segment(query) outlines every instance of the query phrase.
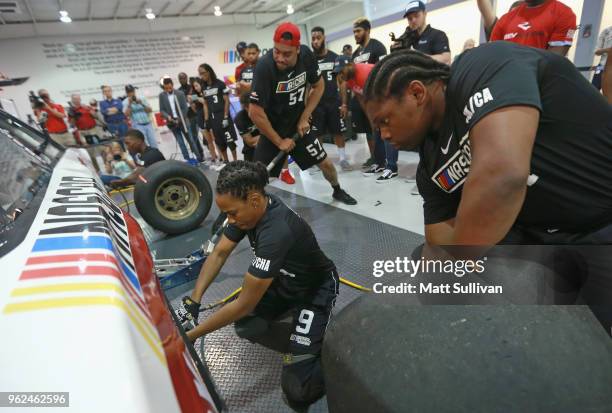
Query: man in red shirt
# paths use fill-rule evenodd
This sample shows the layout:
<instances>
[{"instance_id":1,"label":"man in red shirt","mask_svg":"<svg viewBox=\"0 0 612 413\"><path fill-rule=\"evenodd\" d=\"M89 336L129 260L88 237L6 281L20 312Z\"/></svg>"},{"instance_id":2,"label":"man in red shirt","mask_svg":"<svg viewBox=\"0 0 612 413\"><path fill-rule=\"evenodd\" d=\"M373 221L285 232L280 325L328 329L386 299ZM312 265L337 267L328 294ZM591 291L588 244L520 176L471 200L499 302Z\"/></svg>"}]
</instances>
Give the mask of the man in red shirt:
<instances>
[{"instance_id":1,"label":"man in red shirt","mask_svg":"<svg viewBox=\"0 0 612 413\"><path fill-rule=\"evenodd\" d=\"M541 49L547 49L555 53L565 56L571 46L576 28L576 17L573 11L569 7L557 0L527 0L501 17L494 27L491 36L491 41L504 40Z\"/></svg>"},{"instance_id":2,"label":"man in red shirt","mask_svg":"<svg viewBox=\"0 0 612 413\"><path fill-rule=\"evenodd\" d=\"M36 117L40 120L42 112L46 112L47 116L46 125L46 129L53 140L58 143L65 146L70 145L76 145L76 141L71 133L69 133L68 128L65 122L66 115L63 106L55 103L51 101L48 90L42 89L37 92L44 102L44 106L40 109L35 109L34 112Z\"/></svg>"},{"instance_id":3,"label":"man in red shirt","mask_svg":"<svg viewBox=\"0 0 612 413\"><path fill-rule=\"evenodd\" d=\"M71 106L68 114L70 125L78 130L79 135L81 142L84 146L97 143L103 138L103 130L98 126L95 118L96 114L94 108L81 104L81 97L78 93L71 96ZM102 151L102 147L89 147L87 149L90 155L93 164L96 170L99 170L99 166L97 162L97 157Z\"/></svg>"}]
</instances>

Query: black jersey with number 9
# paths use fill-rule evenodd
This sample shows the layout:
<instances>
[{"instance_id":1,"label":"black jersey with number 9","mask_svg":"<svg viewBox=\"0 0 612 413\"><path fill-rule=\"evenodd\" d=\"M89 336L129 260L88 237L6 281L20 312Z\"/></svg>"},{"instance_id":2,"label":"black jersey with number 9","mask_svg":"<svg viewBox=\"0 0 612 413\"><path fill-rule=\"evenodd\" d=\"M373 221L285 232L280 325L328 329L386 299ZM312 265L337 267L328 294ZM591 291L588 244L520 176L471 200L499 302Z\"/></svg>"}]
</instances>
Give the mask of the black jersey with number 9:
<instances>
[{"instance_id":1,"label":"black jersey with number 9","mask_svg":"<svg viewBox=\"0 0 612 413\"><path fill-rule=\"evenodd\" d=\"M320 78L320 71L314 54L306 46L301 45L296 66L283 71L277 68L273 58L273 50L269 51L257 64L250 97L250 102L261 106L264 110L275 131L283 138L291 137L296 131L298 121L304 110L307 90L307 85L316 83Z\"/></svg>"}]
</instances>

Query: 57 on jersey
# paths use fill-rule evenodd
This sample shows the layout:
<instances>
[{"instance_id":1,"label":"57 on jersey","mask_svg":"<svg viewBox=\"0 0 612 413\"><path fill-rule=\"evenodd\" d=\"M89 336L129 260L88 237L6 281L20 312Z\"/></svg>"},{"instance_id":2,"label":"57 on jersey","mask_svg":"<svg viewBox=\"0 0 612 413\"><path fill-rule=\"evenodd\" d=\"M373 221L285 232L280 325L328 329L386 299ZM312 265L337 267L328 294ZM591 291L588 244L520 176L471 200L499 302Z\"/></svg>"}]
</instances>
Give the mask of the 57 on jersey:
<instances>
[{"instance_id":1,"label":"57 on jersey","mask_svg":"<svg viewBox=\"0 0 612 413\"><path fill-rule=\"evenodd\" d=\"M278 82L276 89L276 94L282 96L287 96L286 100L288 105L291 106L304 102L304 99L306 91L306 81L307 75L305 72L291 79L284 81Z\"/></svg>"}]
</instances>

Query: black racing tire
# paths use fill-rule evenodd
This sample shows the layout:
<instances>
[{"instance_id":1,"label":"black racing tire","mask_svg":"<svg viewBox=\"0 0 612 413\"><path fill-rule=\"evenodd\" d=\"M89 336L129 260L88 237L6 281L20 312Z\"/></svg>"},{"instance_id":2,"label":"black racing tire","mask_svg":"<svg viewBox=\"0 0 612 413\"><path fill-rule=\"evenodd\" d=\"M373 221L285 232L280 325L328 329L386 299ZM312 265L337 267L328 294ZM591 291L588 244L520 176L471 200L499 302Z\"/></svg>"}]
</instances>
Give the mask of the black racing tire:
<instances>
[{"instance_id":1,"label":"black racing tire","mask_svg":"<svg viewBox=\"0 0 612 413\"><path fill-rule=\"evenodd\" d=\"M211 186L207 178L198 168L176 160L164 160L147 167L136 182L134 194L134 203L142 218L152 227L168 234L181 234L197 228L205 219L211 208L213 197Z\"/></svg>"},{"instance_id":2,"label":"black racing tire","mask_svg":"<svg viewBox=\"0 0 612 413\"><path fill-rule=\"evenodd\" d=\"M227 216L225 213L221 212L218 216L213 223L211 230L211 235L214 236L217 231L221 226L225 220Z\"/></svg>"}]
</instances>

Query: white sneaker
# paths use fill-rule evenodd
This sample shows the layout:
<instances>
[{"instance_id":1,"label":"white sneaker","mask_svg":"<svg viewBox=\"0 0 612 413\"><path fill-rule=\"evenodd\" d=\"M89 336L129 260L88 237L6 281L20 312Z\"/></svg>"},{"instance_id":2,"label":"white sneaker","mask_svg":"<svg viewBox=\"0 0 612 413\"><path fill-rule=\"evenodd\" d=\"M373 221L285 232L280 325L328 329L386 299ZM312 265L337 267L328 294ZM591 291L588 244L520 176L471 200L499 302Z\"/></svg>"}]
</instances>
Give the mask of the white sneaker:
<instances>
[{"instance_id":1,"label":"white sneaker","mask_svg":"<svg viewBox=\"0 0 612 413\"><path fill-rule=\"evenodd\" d=\"M362 172L362 175L367 177L368 176L373 176L382 172L386 169L385 168L381 166L380 167L376 164L372 164L369 168Z\"/></svg>"},{"instance_id":2,"label":"white sneaker","mask_svg":"<svg viewBox=\"0 0 612 413\"><path fill-rule=\"evenodd\" d=\"M383 175L379 176L376 180L376 183L386 183L398 176L398 172L394 172L389 169L385 169L382 174Z\"/></svg>"},{"instance_id":3,"label":"white sneaker","mask_svg":"<svg viewBox=\"0 0 612 413\"><path fill-rule=\"evenodd\" d=\"M348 161L349 160L343 159L345 160L341 160L339 164L342 170L345 171L350 171L353 169Z\"/></svg>"}]
</instances>

